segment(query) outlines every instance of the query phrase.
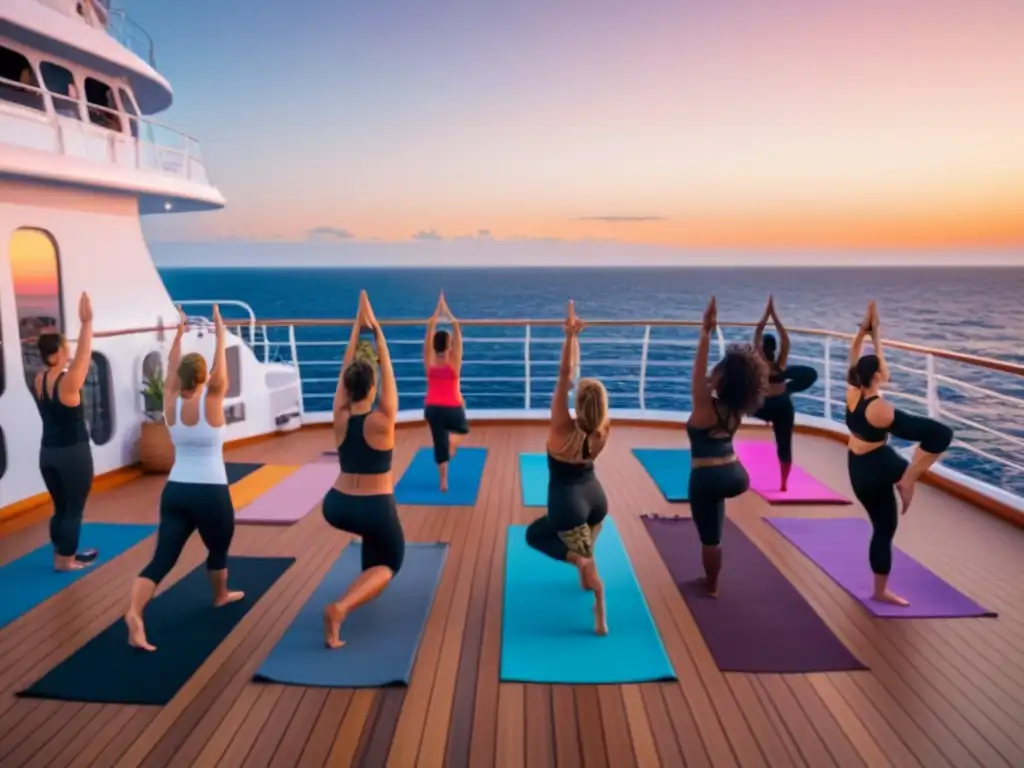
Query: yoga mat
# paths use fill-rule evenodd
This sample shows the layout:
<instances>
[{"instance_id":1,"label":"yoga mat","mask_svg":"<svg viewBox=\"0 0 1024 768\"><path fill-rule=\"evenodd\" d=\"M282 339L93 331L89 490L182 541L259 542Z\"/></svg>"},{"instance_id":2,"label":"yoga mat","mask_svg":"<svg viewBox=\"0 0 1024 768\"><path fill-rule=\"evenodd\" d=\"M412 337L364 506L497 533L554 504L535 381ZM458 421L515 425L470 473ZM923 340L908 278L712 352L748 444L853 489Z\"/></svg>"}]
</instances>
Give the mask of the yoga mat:
<instances>
[{"instance_id":1,"label":"yoga mat","mask_svg":"<svg viewBox=\"0 0 1024 768\"><path fill-rule=\"evenodd\" d=\"M100 551L96 564L81 570L59 573L53 570L53 546L48 543L0 567L0 628L4 627L49 599L66 587L94 571L103 564L115 558L155 532L156 526L150 525L99 523L84 523L81 530L80 550L94 548Z\"/></svg>"},{"instance_id":2,"label":"yoga mat","mask_svg":"<svg viewBox=\"0 0 1024 768\"><path fill-rule=\"evenodd\" d=\"M801 673L862 670L867 668L840 641L797 590L744 533L730 521L726 520L723 542L723 568L719 578L719 596L713 599L703 592L697 580L704 575L699 537L691 518L642 516L643 522L679 590L719 668L726 672L765 673Z\"/></svg>"},{"instance_id":3,"label":"yoga mat","mask_svg":"<svg viewBox=\"0 0 1024 768\"><path fill-rule=\"evenodd\" d=\"M531 507L547 507L547 490L549 478L549 473L546 454L538 453L521 453L519 457L523 506Z\"/></svg>"},{"instance_id":4,"label":"yoga mat","mask_svg":"<svg viewBox=\"0 0 1024 768\"><path fill-rule=\"evenodd\" d=\"M960 592L898 548L893 547L893 564L889 583L890 589L910 602L910 606L902 607L872 600L873 579L868 560L868 550L871 533L871 524L863 518L764 518L769 523L841 587L860 602L875 616L882 618L945 618L996 617L996 613L984 608Z\"/></svg>"},{"instance_id":5,"label":"yoga mat","mask_svg":"<svg viewBox=\"0 0 1024 768\"><path fill-rule=\"evenodd\" d=\"M508 527L502 632L501 681L561 684L618 684L677 680L612 518L607 517L599 535L595 554L605 587L609 635L599 636L594 632L593 595L581 588L577 570L566 563L555 561L529 547L525 540L526 525Z\"/></svg>"},{"instance_id":6,"label":"yoga mat","mask_svg":"<svg viewBox=\"0 0 1024 768\"><path fill-rule=\"evenodd\" d=\"M302 518L322 501L324 496L338 478L339 470L335 465L313 463L302 466L265 492L245 507L236 513L236 521L240 523L256 524L287 525L294 523Z\"/></svg>"},{"instance_id":7,"label":"yoga mat","mask_svg":"<svg viewBox=\"0 0 1024 768\"><path fill-rule=\"evenodd\" d=\"M299 469L299 466L289 465L264 465L230 486L230 491L234 509L239 510L247 506L265 492Z\"/></svg>"},{"instance_id":8,"label":"yoga mat","mask_svg":"<svg viewBox=\"0 0 1024 768\"><path fill-rule=\"evenodd\" d=\"M736 454L750 476L750 489L772 504L851 504L849 500L827 487L795 464L792 467L786 493L780 490L780 466L774 442L760 441L738 442L734 446Z\"/></svg>"},{"instance_id":9,"label":"yoga mat","mask_svg":"<svg viewBox=\"0 0 1024 768\"><path fill-rule=\"evenodd\" d=\"M393 685L408 685L414 661L448 550L446 543L408 543L402 569L379 597L353 611L342 625L340 638L347 643L340 649L328 649L324 643L322 616L325 607L342 596L349 585L361 572L362 545L357 542L348 545L255 674L255 681L318 687L377 687Z\"/></svg>"},{"instance_id":10,"label":"yoga mat","mask_svg":"<svg viewBox=\"0 0 1024 768\"><path fill-rule=\"evenodd\" d=\"M247 593L241 601L218 608L213 608L211 591L205 566L201 565L152 600L144 614L148 640L158 649L152 653L127 646L127 629L121 617L18 696L23 697L117 704L166 705L259 600L296 560L292 558L231 557L229 561L229 587Z\"/></svg>"},{"instance_id":11,"label":"yoga mat","mask_svg":"<svg viewBox=\"0 0 1024 768\"><path fill-rule=\"evenodd\" d=\"M687 502L690 471L690 451L686 449L634 448L633 453L669 502Z\"/></svg>"},{"instance_id":12,"label":"yoga mat","mask_svg":"<svg viewBox=\"0 0 1024 768\"><path fill-rule=\"evenodd\" d=\"M438 471L431 448L421 448L401 478L395 490L397 504L424 506L473 506L476 502L487 455L487 449L479 447L460 447L448 467L448 492L440 492Z\"/></svg>"},{"instance_id":13,"label":"yoga mat","mask_svg":"<svg viewBox=\"0 0 1024 768\"><path fill-rule=\"evenodd\" d=\"M229 484L233 484L243 479L253 472L261 468L264 464L258 463L226 462L225 466Z\"/></svg>"}]
</instances>

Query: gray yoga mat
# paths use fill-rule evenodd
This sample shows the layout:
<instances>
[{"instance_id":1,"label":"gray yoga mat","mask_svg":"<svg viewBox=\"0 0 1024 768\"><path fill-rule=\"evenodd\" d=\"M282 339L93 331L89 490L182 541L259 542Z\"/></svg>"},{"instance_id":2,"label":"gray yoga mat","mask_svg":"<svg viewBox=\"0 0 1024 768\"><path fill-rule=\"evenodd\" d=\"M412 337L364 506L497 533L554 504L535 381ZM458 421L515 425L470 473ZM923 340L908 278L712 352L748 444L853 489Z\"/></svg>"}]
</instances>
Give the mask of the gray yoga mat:
<instances>
[{"instance_id":1,"label":"gray yoga mat","mask_svg":"<svg viewBox=\"0 0 1024 768\"><path fill-rule=\"evenodd\" d=\"M328 649L324 644L322 618L325 607L342 596L347 587L361 572L362 544L354 542L348 545L255 674L255 681L315 687L367 688L408 684L421 637L448 551L446 543L415 543L407 545L404 563L398 574L377 599L355 610L342 625L341 638L347 643L339 649Z\"/></svg>"}]
</instances>

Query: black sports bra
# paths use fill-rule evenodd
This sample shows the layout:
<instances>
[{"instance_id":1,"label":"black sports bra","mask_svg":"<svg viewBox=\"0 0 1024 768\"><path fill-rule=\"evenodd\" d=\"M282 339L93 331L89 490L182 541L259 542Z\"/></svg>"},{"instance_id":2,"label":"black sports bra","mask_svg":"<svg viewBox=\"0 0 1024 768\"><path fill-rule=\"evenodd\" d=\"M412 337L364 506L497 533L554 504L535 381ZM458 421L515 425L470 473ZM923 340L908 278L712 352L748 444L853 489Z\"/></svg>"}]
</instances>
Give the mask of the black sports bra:
<instances>
[{"instance_id":1,"label":"black sports bra","mask_svg":"<svg viewBox=\"0 0 1024 768\"><path fill-rule=\"evenodd\" d=\"M782 368L778 366L778 364L774 362L769 363L770 368L768 382L774 384L778 384L786 381L785 374Z\"/></svg>"},{"instance_id":2,"label":"black sports bra","mask_svg":"<svg viewBox=\"0 0 1024 768\"><path fill-rule=\"evenodd\" d=\"M721 458L726 457L734 453L733 438L741 423L741 419L737 419L736 423L730 427L727 419L723 419L716 400L714 407L716 418L716 423L708 427L695 427L688 422L686 428L690 441L691 457L695 459L708 458Z\"/></svg>"},{"instance_id":3,"label":"black sports bra","mask_svg":"<svg viewBox=\"0 0 1024 768\"><path fill-rule=\"evenodd\" d=\"M339 461L342 472L348 474L373 475L384 474L390 471L392 467L393 449L378 450L368 444L364 435L364 426L368 413L349 416L345 437L338 449Z\"/></svg>"},{"instance_id":4,"label":"black sports bra","mask_svg":"<svg viewBox=\"0 0 1024 768\"><path fill-rule=\"evenodd\" d=\"M866 415L866 411L869 404L878 399L877 395L866 398L862 392L854 410L847 409L846 413L845 422L851 434L866 442L875 443L886 441L889 433L889 429L876 427L869 422Z\"/></svg>"}]
</instances>

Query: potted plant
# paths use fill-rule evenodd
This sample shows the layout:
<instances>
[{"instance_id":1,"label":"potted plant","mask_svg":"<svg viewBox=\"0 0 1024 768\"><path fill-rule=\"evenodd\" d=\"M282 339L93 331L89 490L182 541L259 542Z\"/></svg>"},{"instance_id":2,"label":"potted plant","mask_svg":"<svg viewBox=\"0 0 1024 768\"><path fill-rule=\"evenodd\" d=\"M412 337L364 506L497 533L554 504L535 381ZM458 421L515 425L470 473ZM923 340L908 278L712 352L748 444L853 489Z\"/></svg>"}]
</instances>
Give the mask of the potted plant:
<instances>
[{"instance_id":1,"label":"potted plant","mask_svg":"<svg viewBox=\"0 0 1024 768\"><path fill-rule=\"evenodd\" d=\"M139 458L144 471L154 473L168 473L173 465L175 453L164 415L164 378L161 370L157 369L145 373L143 379L143 387L140 393L144 399L144 409L146 420L141 424L139 443Z\"/></svg>"}]
</instances>

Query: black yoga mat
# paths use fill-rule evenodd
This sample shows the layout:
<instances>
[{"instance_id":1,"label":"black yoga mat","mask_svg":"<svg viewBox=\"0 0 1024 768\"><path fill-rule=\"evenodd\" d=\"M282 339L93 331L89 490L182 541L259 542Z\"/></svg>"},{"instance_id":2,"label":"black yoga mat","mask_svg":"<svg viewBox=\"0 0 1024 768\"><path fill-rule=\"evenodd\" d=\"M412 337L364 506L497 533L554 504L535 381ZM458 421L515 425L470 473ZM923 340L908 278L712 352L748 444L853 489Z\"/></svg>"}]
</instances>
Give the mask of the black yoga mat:
<instances>
[{"instance_id":1,"label":"black yoga mat","mask_svg":"<svg viewBox=\"0 0 1024 768\"><path fill-rule=\"evenodd\" d=\"M226 462L225 467L229 485L233 484L243 479L253 472L261 468L264 464L258 463Z\"/></svg>"},{"instance_id":2,"label":"black yoga mat","mask_svg":"<svg viewBox=\"0 0 1024 768\"><path fill-rule=\"evenodd\" d=\"M198 567L150 602L144 615L148 639L158 650L149 652L130 647L127 642L127 628L120 618L26 690L19 692L19 696L70 701L147 705L166 705L260 599L296 560L292 558L231 557L229 561L229 588L246 592L242 601L218 608L213 608L211 591L205 566Z\"/></svg>"}]
</instances>

